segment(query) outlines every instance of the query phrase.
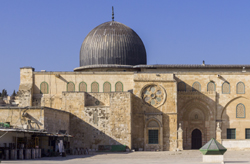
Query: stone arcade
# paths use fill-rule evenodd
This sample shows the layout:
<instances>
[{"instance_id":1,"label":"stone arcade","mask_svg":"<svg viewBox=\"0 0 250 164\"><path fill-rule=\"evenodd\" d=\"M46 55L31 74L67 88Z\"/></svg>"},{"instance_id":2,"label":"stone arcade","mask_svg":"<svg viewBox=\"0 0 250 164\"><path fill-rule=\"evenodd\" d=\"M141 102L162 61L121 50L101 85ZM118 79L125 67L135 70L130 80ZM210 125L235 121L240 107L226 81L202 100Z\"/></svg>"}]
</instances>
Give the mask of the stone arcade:
<instances>
[{"instance_id":1,"label":"stone arcade","mask_svg":"<svg viewBox=\"0 0 250 164\"><path fill-rule=\"evenodd\" d=\"M244 149L250 147L250 142L245 139L250 139L250 73L248 72L250 65L208 65L204 63L200 65L147 65L146 51L143 43L139 36L130 28L123 24L115 21L111 21L99 25L90 32L82 43L80 54L80 67L75 68L73 72L58 72L36 71L30 67L24 67L20 69L20 85L18 93L20 108L25 107L40 108L45 107L69 113L70 120L60 120L69 122L69 132L72 136L70 148L79 147L97 149L104 145L126 145L129 149L142 150L156 150L173 151L177 149L198 149L212 138L217 138L226 148ZM218 122L220 131L216 130Z\"/></svg>"}]
</instances>

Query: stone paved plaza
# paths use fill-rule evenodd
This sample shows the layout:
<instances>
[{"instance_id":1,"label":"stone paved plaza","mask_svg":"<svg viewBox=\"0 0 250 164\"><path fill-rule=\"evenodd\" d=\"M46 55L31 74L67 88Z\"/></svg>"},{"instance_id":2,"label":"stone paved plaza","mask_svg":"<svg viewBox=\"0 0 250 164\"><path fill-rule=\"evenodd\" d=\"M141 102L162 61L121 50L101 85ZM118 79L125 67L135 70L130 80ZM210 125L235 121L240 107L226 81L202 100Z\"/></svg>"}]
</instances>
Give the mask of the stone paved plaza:
<instances>
[{"instance_id":1,"label":"stone paved plaza","mask_svg":"<svg viewBox=\"0 0 250 164\"><path fill-rule=\"evenodd\" d=\"M179 164L190 163L199 164L203 163L202 160L202 154L197 150L185 150L187 151L175 152L164 151L158 152L147 152L141 151L143 152L120 153L96 153L93 155L85 155L61 157L48 157L37 160L28 160L2 161L2 163L11 164L41 164L39 163L48 164L62 164L60 163L67 164L101 164L99 163L106 164L145 164L149 163L156 164L165 164L170 163ZM245 151L227 151L225 154L225 164L228 163L239 164L246 163L250 163L250 150Z\"/></svg>"}]
</instances>

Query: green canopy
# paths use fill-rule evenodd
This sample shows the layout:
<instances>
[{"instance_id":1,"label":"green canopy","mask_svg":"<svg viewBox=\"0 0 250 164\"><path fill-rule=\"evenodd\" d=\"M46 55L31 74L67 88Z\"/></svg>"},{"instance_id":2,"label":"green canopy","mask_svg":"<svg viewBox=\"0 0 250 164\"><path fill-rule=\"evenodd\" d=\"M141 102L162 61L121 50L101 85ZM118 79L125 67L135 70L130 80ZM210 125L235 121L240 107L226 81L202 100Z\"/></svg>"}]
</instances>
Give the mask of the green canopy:
<instances>
[{"instance_id":1,"label":"green canopy","mask_svg":"<svg viewBox=\"0 0 250 164\"><path fill-rule=\"evenodd\" d=\"M222 155L228 150L217 141L213 138L211 140L207 142L204 146L199 149L202 153L204 155Z\"/></svg>"}]
</instances>

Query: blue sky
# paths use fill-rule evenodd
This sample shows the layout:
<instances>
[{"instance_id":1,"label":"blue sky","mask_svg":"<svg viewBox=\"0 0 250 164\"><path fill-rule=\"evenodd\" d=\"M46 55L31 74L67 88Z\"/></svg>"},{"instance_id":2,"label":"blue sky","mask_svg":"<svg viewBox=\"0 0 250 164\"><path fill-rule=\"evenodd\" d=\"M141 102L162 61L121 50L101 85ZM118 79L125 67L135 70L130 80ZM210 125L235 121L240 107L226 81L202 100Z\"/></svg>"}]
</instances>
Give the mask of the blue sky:
<instances>
[{"instance_id":1,"label":"blue sky","mask_svg":"<svg viewBox=\"0 0 250 164\"><path fill-rule=\"evenodd\" d=\"M205 60L206 64L250 64L250 0L170 0L133 0L44 0L40 1L36 0L0 0L0 90L6 88L9 94L18 89L20 81L20 72L19 68L25 66L30 66L34 67L36 71L44 70L49 71L70 71L79 66L79 55L80 47L85 37L93 28L102 23L111 20L111 9L113 5L115 9L115 20L124 24L132 28L140 36L146 47L148 64L202 64L202 60Z\"/></svg>"}]
</instances>

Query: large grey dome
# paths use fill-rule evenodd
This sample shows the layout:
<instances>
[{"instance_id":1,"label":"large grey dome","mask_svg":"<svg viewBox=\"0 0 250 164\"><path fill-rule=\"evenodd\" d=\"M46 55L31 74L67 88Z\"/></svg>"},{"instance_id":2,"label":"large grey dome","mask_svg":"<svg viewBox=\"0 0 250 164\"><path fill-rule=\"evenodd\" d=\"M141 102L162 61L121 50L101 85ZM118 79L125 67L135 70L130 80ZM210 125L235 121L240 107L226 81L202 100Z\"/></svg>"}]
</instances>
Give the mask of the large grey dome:
<instances>
[{"instance_id":1,"label":"large grey dome","mask_svg":"<svg viewBox=\"0 0 250 164\"><path fill-rule=\"evenodd\" d=\"M143 43L139 36L132 29L125 25L121 23L114 21L109 21L111 22L106 22L96 27L87 35L82 44L80 52L80 66L95 65L109 64L128 65L134 65L147 64L146 55L146 51Z\"/></svg>"}]
</instances>

